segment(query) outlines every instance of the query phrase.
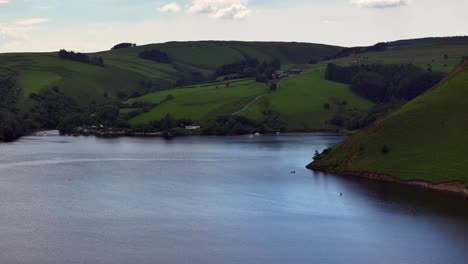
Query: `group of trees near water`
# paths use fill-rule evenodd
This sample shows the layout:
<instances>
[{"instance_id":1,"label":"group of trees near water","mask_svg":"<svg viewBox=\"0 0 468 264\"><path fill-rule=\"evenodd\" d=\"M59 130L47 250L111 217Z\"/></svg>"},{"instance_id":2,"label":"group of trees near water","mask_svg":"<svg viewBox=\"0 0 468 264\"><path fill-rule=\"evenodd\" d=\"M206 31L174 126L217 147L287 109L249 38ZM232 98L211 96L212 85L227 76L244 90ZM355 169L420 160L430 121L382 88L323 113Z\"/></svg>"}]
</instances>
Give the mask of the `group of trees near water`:
<instances>
[{"instance_id":1,"label":"group of trees near water","mask_svg":"<svg viewBox=\"0 0 468 264\"><path fill-rule=\"evenodd\" d=\"M120 49L130 48L137 47L137 44L133 43L120 43L116 45L111 48L111 50L115 50Z\"/></svg>"},{"instance_id":2,"label":"group of trees near water","mask_svg":"<svg viewBox=\"0 0 468 264\"><path fill-rule=\"evenodd\" d=\"M80 111L77 102L73 99L64 95L57 86L52 89L44 89L37 93L33 93L29 96L32 100L32 109L26 113L21 114L17 108L17 101L21 91L17 85L15 76L0 79L0 93L2 97L0 101L0 141L10 141L22 136L25 131L30 131L36 129L55 129L61 120L66 116Z\"/></svg>"},{"instance_id":3,"label":"group of trees near water","mask_svg":"<svg viewBox=\"0 0 468 264\"><path fill-rule=\"evenodd\" d=\"M102 126L122 129L130 128L130 126L126 120L120 115L120 108L123 106L116 102L107 102L107 103L96 105L87 109L80 109L80 110L71 112L62 117L57 125L58 130L63 134L71 134L75 133L78 127L89 126L87 127L93 126L98 127Z\"/></svg>"},{"instance_id":4,"label":"group of trees near water","mask_svg":"<svg viewBox=\"0 0 468 264\"><path fill-rule=\"evenodd\" d=\"M410 64L406 65L369 65L341 66L330 63L327 67L325 75L326 80L350 84L353 92L372 101L379 103L386 103L401 100L406 101L415 98L440 82L444 76L444 73L429 72Z\"/></svg>"},{"instance_id":5,"label":"group of trees near water","mask_svg":"<svg viewBox=\"0 0 468 264\"><path fill-rule=\"evenodd\" d=\"M30 94L30 98L34 101L34 106L29 115L28 122L29 127L33 128L50 129L55 129L59 123L65 116L82 111L79 106L76 100L67 96L61 91L59 87L55 87L51 89L44 89L37 93Z\"/></svg>"},{"instance_id":6,"label":"group of trees near water","mask_svg":"<svg viewBox=\"0 0 468 264\"><path fill-rule=\"evenodd\" d=\"M18 110L16 108L16 103L20 90L16 86L16 76L11 76L1 79L0 80L0 95L2 96L0 100L0 141L8 141L13 140L19 137L23 134L24 130L21 120L18 114Z\"/></svg>"},{"instance_id":7,"label":"group of trees near water","mask_svg":"<svg viewBox=\"0 0 468 264\"><path fill-rule=\"evenodd\" d=\"M153 50L148 50L142 51L139 55L140 58L157 62L162 63L170 63L170 59L167 53L164 52L156 49L151 49Z\"/></svg>"},{"instance_id":8,"label":"group of trees near water","mask_svg":"<svg viewBox=\"0 0 468 264\"><path fill-rule=\"evenodd\" d=\"M89 64L103 67L104 65L104 60L103 58L98 56L90 57L88 54L71 51L68 51L64 49L61 49L58 54L60 58L74 61L81 62Z\"/></svg>"},{"instance_id":9,"label":"group of trees near water","mask_svg":"<svg viewBox=\"0 0 468 264\"><path fill-rule=\"evenodd\" d=\"M272 75L276 69L277 70L281 68L281 62L278 60L274 60L270 62L261 62L257 59L248 59L239 61L232 63L223 65L215 70L215 77L230 76L233 78L245 78L256 77L258 81L262 82L266 82L272 78Z\"/></svg>"}]
</instances>

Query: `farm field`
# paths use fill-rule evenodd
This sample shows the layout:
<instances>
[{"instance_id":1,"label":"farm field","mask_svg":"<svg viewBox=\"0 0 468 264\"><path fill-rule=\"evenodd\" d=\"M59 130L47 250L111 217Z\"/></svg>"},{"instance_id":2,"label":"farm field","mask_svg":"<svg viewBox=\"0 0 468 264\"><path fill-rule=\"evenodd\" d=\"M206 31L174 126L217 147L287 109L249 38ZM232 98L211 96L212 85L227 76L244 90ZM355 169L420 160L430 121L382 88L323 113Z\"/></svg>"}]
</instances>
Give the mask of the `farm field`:
<instances>
[{"instance_id":1,"label":"farm field","mask_svg":"<svg viewBox=\"0 0 468 264\"><path fill-rule=\"evenodd\" d=\"M217 84L198 88L185 88L175 89L149 94L139 98L131 99L125 103L130 104L137 102L159 103L169 95L174 98L155 107L147 113L144 113L130 120L132 125L143 124L162 119L166 114L170 114L178 119L189 118L199 122L205 122L218 116L225 115L229 115L242 108L256 97L269 92L267 85L263 83L259 83L252 80L238 82Z\"/></svg>"}]
</instances>

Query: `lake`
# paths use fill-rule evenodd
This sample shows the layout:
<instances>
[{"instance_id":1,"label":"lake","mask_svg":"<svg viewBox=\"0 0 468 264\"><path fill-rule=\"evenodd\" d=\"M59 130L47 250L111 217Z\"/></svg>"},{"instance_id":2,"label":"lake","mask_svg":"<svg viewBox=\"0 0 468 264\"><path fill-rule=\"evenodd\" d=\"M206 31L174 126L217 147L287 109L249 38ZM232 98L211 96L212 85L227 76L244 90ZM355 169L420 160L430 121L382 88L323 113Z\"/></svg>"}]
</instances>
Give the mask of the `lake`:
<instances>
[{"instance_id":1,"label":"lake","mask_svg":"<svg viewBox=\"0 0 468 264\"><path fill-rule=\"evenodd\" d=\"M464 264L468 259L468 199L416 188L308 171L305 167L311 160L315 150L321 150L343 140L343 135L314 133L273 135L253 137L191 137L168 140L156 138L131 138L103 139L87 137L29 136L13 143L0 144L0 263L32 263L36 264L71 263L198 263L202 264L237 263L273 264L278 263L330 264L341 263L409 263L413 264L444 263Z\"/></svg>"}]
</instances>

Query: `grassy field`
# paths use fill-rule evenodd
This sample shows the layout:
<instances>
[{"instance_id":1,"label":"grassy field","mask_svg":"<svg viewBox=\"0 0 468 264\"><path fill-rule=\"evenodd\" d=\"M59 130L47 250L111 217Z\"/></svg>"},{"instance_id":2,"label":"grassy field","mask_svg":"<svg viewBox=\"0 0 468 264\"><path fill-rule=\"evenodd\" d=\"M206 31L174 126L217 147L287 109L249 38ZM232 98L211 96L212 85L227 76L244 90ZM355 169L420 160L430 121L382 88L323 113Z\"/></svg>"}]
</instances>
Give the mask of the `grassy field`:
<instances>
[{"instance_id":1,"label":"grassy field","mask_svg":"<svg viewBox=\"0 0 468 264\"><path fill-rule=\"evenodd\" d=\"M182 88L153 93L127 101L126 103L131 104L135 102L141 102L158 103L171 94L174 98L155 107L150 111L142 114L130 120L133 125L150 123L149 122L162 119L166 114L170 114L177 118L189 118L199 122L205 122L218 116L231 114L240 109L241 109L256 97L260 95L268 93L268 88L266 84L258 83L253 80L248 80L244 81L229 83L229 86L225 83L216 84L211 86L205 86L197 88Z\"/></svg>"},{"instance_id":2,"label":"grassy field","mask_svg":"<svg viewBox=\"0 0 468 264\"><path fill-rule=\"evenodd\" d=\"M261 117L261 113L267 105L279 113L286 122L289 130L295 131L337 129L329 121L335 115L339 113L355 110L369 110L373 105L373 103L352 93L348 85L341 84L327 81L324 78L324 69L319 67L309 69L300 75L287 78L281 81L276 92L270 93L241 113L240 114L249 118L257 118ZM328 110L324 107L327 103L330 107Z\"/></svg>"},{"instance_id":3,"label":"grassy field","mask_svg":"<svg viewBox=\"0 0 468 264\"><path fill-rule=\"evenodd\" d=\"M468 117L466 109L466 103L468 99L468 60L463 67L445 82L413 100L383 120L362 131L348 139L318 161L312 164L312 168L328 168L338 172L368 172L388 175L407 180L422 180L434 183L442 183L456 181L468 183ZM389 153L382 152L385 144Z\"/></svg>"}]
</instances>

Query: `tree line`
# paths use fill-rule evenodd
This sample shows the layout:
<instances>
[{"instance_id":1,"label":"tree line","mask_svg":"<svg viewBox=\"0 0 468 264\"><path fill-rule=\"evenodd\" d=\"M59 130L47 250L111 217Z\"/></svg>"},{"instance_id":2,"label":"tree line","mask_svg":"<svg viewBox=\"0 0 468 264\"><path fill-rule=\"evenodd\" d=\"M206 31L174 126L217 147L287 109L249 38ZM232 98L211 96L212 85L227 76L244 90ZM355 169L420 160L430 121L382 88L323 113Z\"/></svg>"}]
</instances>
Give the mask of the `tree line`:
<instances>
[{"instance_id":1,"label":"tree line","mask_svg":"<svg viewBox=\"0 0 468 264\"><path fill-rule=\"evenodd\" d=\"M16 85L16 76L10 76L0 80L0 93L2 97L0 101L0 141L10 141L15 139L19 137L23 134L24 130L16 105L17 98L20 93L20 89Z\"/></svg>"},{"instance_id":2,"label":"tree line","mask_svg":"<svg viewBox=\"0 0 468 264\"><path fill-rule=\"evenodd\" d=\"M215 77L231 76L231 78L245 78L256 77L257 81L266 82L272 79L272 74L277 70L281 68L281 62L276 59L269 62L264 62L266 61L260 63L258 59L247 59L239 61L232 63L223 65L216 69L215 73Z\"/></svg>"},{"instance_id":3,"label":"tree line","mask_svg":"<svg viewBox=\"0 0 468 264\"><path fill-rule=\"evenodd\" d=\"M111 50L115 50L120 49L130 48L137 47L137 44L133 43L120 43L116 45L111 48Z\"/></svg>"},{"instance_id":4,"label":"tree line","mask_svg":"<svg viewBox=\"0 0 468 264\"><path fill-rule=\"evenodd\" d=\"M81 62L89 64L103 67L104 65L104 60L102 57L96 56L90 57L88 54L71 51L68 51L64 49L61 49L58 54L60 58L74 61Z\"/></svg>"},{"instance_id":5,"label":"tree line","mask_svg":"<svg viewBox=\"0 0 468 264\"><path fill-rule=\"evenodd\" d=\"M352 91L357 94L372 101L379 103L384 103L401 100L408 101L418 96L434 86L443 79L444 74L425 70L411 64L405 65L371 65L341 66L331 63L327 67L325 75L326 80L343 83L351 85Z\"/></svg>"}]
</instances>

